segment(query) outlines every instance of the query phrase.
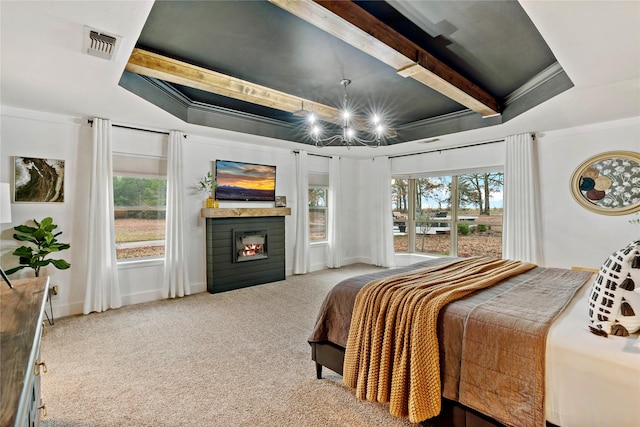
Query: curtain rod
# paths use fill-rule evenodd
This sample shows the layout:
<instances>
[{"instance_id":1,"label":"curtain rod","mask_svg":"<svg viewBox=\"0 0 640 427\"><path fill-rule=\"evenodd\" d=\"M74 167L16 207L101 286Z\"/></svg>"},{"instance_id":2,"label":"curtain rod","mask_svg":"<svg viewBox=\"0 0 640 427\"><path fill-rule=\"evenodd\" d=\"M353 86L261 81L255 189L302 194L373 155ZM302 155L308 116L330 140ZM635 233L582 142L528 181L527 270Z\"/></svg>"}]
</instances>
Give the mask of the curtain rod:
<instances>
[{"instance_id":1,"label":"curtain rod","mask_svg":"<svg viewBox=\"0 0 640 427\"><path fill-rule=\"evenodd\" d=\"M114 124L112 122L112 126L115 127L134 130L143 131L153 133L161 134L165 135L169 135L169 133L170 132L147 129L139 128L130 126ZM92 125L93 124L93 120L92 119L88 119L88 124Z\"/></svg>"},{"instance_id":2,"label":"curtain rod","mask_svg":"<svg viewBox=\"0 0 640 427\"><path fill-rule=\"evenodd\" d=\"M439 152L458 149L466 148L485 145L497 143L504 142L504 139L500 139L498 140L489 141L483 142L470 144L462 146L443 148L439 149L435 149L427 151L413 153L403 154L393 156L389 156L390 159L403 157L417 155L426 154L435 152Z\"/></svg>"},{"instance_id":3,"label":"curtain rod","mask_svg":"<svg viewBox=\"0 0 640 427\"><path fill-rule=\"evenodd\" d=\"M331 158L333 157L329 155L325 155L312 153L307 152L308 155L322 157L327 158ZM300 150L293 150L291 151L295 154L299 154L300 152Z\"/></svg>"}]
</instances>

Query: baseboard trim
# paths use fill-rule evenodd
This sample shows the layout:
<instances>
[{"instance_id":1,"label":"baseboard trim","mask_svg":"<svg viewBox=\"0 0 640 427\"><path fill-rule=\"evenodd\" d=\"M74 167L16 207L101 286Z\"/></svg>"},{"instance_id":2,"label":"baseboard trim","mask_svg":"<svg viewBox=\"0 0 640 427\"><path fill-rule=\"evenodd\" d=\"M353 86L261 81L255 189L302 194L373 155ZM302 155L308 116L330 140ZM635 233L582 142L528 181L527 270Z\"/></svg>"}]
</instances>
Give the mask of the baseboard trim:
<instances>
[{"instance_id":1,"label":"baseboard trim","mask_svg":"<svg viewBox=\"0 0 640 427\"><path fill-rule=\"evenodd\" d=\"M122 304L123 308L125 306L154 301L163 299L161 288L149 291L141 292L121 296ZM54 319L83 314L84 302L75 302L67 304L56 304L55 298L52 302ZM206 289L206 284L203 282L190 284L190 293L193 294L204 292ZM46 309L47 313L51 315L49 304L47 304Z\"/></svg>"}]
</instances>

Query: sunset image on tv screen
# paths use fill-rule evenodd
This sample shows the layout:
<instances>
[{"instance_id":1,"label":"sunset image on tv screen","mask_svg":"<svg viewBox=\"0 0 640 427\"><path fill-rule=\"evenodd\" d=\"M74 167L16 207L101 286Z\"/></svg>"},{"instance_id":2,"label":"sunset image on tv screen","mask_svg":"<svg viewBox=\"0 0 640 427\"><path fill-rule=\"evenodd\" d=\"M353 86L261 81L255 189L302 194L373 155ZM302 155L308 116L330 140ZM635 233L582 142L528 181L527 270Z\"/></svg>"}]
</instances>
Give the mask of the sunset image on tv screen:
<instances>
[{"instance_id":1,"label":"sunset image on tv screen","mask_svg":"<svg viewBox=\"0 0 640 427\"><path fill-rule=\"evenodd\" d=\"M215 197L220 200L266 201L275 201L276 166L253 164L232 161L216 160L216 177L217 185Z\"/></svg>"}]
</instances>

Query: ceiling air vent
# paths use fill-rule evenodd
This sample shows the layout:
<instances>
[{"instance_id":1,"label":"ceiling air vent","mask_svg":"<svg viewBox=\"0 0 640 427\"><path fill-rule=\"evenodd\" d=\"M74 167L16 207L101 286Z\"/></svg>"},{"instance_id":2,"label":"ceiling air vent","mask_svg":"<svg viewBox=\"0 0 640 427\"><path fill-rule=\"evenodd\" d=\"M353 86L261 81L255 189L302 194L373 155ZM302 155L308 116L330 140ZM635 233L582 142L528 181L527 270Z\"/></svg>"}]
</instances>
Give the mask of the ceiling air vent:
<instances>
[{"instance_id":1,"label":"ceiling air vent","mask_svg":"<svg viewBox=\"0 0 640 427\"><path fill-rule=\"evenodd\" d=\"M83 51L91 55L110 60L115 57L119 43L120 37L111 35L85 26L84 37Z\"/></svg>"}]
</instances>

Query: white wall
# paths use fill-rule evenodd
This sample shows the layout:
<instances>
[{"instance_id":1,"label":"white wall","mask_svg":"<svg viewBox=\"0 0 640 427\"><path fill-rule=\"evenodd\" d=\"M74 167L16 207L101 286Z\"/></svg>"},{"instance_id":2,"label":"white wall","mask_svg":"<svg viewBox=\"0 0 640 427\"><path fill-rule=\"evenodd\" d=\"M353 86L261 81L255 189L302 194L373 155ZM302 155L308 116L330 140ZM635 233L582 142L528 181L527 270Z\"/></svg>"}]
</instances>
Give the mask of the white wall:
<instances>
[{"instance_id":1,"label":"white wall","mask_svg":"<svg viewBox=\"0 0 640 427\"><path fill-rule=\"evenodd\" d=\"M482 145L478 145L466 148L448 150L444 151L436 151L418 155L406 156L393 158L391 161L392 175L416 176L422 173L436 173L451 174L460 171L490 168L502 169L504 163L505 151L503 142L497 142Z\"/></svg>"},{"instance_id":2,"label":"white wall","mask_svg":"<svg viewBox=\"0 0 640 427\"><path fill-rule=\"evenodd\" d=\"M608 255L621 248L640 235L640 225L628 223L630 219L639 217L634 215L610 216L598 214L585 209L574 200L570 190L570 181L574 170L590 157L607 151L620 150L640 152L640 117L584 127L544 133L538 137L538 151L541 175L541 200L543 232L543 249L546 266L567 268L574 266L598 268Z\"/></svg>"},{"instance_id":3,"label":"white wall","mask_svg":"<svg viewBox=\"0 0 640 427\"><path fill-rule=\"evenodd\" d=\"M72 266L69 270L56 270L55 275L50 273L55 269L49 266L41 270L41 275L51 274L51 284L59 284L60 292L53 303L69 303L84 300L83 284L86 261L86 246L84 237L87 231L87 211L85 202L88 198L88 174L89 168L85 166L90 159L89 143L91 133L89 127L82 127L72 118L46 114L38 114L26 111L13 111L19 113L14 116L6 116L3 108L1 135L0 181L13 183L13 156L36 157L65 160L65 188L64 203L12 203L12 224L1 224L0 261L5 269L18 265L17 260L11 253L22 244L12 238L14 226L22 224L32 219L40 220L48 216L52 217L62 233L57 239L62 242L71 244L71 249L56 254L53 258L62 258L70 262ZM26 268L11 276L12 279L33 276L33 270Z\"/></svg>"},{"instance_id":4,"label":"white wall","mask_svg":"<svg viewBox=\"0 0 640 427\"><path fill-rule=\"evenodd\" d=\"M71 243L71 249L59 254L73 265L69 270L46 269L53 283L60 285L60 294L53 299L55 317L83 312L86 267L86 238L88 222L89 173L91 154L91 129L82 119L3 107L0 125L0 182L11 182L13 174L13 155L65 159L65 202L58 204L12 203L13 224L0 224L0 263L6 269L18 264L11 252L19 245L12 237L13 227L29 220L52 216L62 232L61 241ZM545 133L539 136L537 144L540 162L544 249L546 265L561 267L580 266L597 267L607 255L640 235L640 226L628 223L633 216L604 216L587 211L575 202L570 194L569 181L574 169L590 156L612 150L640 151L640 117L586 127ZM293 215L286 217L286 274L290 275L295 237L296 194L295 189L295 157L289 150L190 135L186 140L184 157L187 185L191 185L212 168L215 158L277 165L277 194L286 196ZM370 262L372 239L371 205L371 160L342 159L341 210L343 214L343 263ZM392 173L408 175L427 172L447 172L484 167L503 166L504 144L499 143L471 148L396 158L392 160ZM162 262L131 263L118 269L124 304L160 299ZM205 221L199 216L204 200L186 188L189 217L189 271L192 292L205 291L204 236ZM160 155L166 152L166 137L139 131L114 129L114 146L117 150ZM325 245L312 247L312 270L325 268ZM310 155L310 171L328 174L328 159ZM13 277L27 276L30 271L24 270ZM231 203L221 203L221 207L238 206ZM244 203L240 206L262 206Z\"/></svg>"},{"instance_id":5,"label":"white wall","mask_svg":"<svg viewBox=\"0 0 640 427\"><path fill-rule=\"evenodd\" d=\"M86 266L91 261L86 259L86 238L88 225L89 176L91 164L92 131L86 121L76 118L3 107L0 130L0 182L11 182L13 178L12 156L39 157L65 160L65 203L12 203L12 224L0 224L0 263L6 269L17 265L17 258L10 253L20 244L12 238L13 227L34 218L39 220L51 215L62 233L58 240L71 244L71 248L58 254L73 265L68 271L48 267L40 273L51 276L51 283L59 285L60 292L53 300L55 317L81 313L84 301ZM276 165L276 193L287 197L288 206L292 207L292 215L286 217L286 272L291 275L293 247L295 239L295 177L294 154L288 150L189 135L184 144L185 175L189 226L187 240L191 243L188 249L189 274L192 292L206 291L204 240L205 220L199 216L204 203L204 197L195 193L191 187L208 171L212 171L215 159L222 159ZM139 261L120 264L119 278L123 304L137 303L161 298L163 263L159 261ZM167 136L143 131L113 128L113 148L116 152L166 157ZM270 207L274 204L221 202L221 207ZM32 277L31 269L24 269L10 278ZM323 267L324 251L316 262Z\"/></svg>"},{"instance_id":6,"label":"white wall","mask_svg":"<svg viewBox=\"0 0 640 427\"><path fill-rule=\"evenodd\" d=\"M341 181L342 179L341 192L342 206L341 211L343 215L341 227L343 235L342 242L342 251L343 265L359 262L370 263L370 251L364 250L361 242L368 234L370 231L362 227L367 223L364 221L367 211L362 208L363 202L369 199L368 194L370 190L360 175L362 161L346 158L341 158Z\"/></svg>"},{"instance_id":7,"label":"white wall","mask_svg":"<svg viewBox=\"0 0 640 427\"><path fill-rule=\"evenodd\" d=\"M293 251L293 247L295 240L295 203L296 199L295 190L295 171L295 161L294 154L289 150L271 148L248 144L240 144L233 142L190 135L184 143L183 159L185 166L185 181L193 185L208 171L213 171L215 159L231 160L272 165L276 165L276 194L287 197L287 206L291 208L293 215L285 217L286 255L286 273L291 275ZM194 195L188 198L188 220L190 225L187 240L192 243L189 247L188 255L190 280L192 284L192 292L206 291L205 262L205 219L200 217L200 210L204 205L204 197ZM273 203L245 202L228 202L220 201L220 207L273 207Z\"/></svg>"}]
</instances>

